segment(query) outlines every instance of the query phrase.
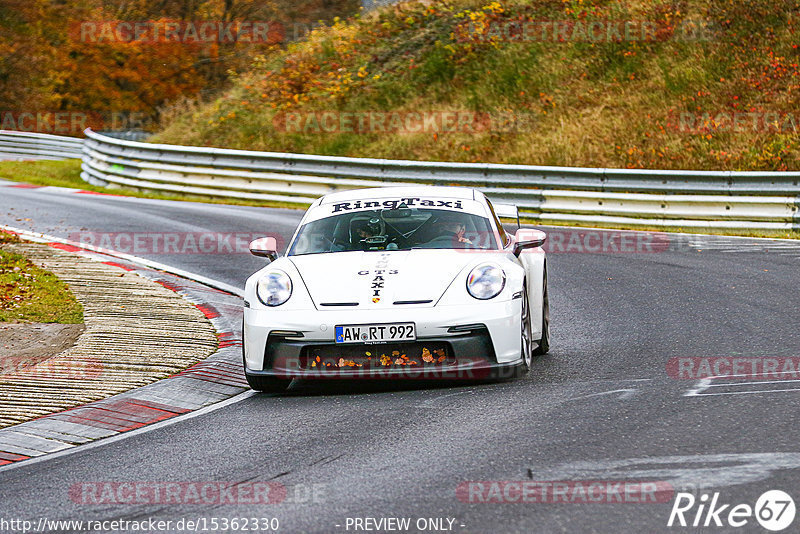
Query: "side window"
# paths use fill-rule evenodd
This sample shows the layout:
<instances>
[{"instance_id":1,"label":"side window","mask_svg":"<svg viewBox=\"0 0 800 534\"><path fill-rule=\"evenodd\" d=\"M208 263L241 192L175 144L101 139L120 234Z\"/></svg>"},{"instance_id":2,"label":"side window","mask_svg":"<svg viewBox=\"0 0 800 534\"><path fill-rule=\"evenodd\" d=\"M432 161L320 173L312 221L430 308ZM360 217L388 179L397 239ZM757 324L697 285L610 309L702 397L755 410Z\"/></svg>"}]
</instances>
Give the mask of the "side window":
<instances>
[{"instance_id":1,"label":"side window","mask_svg":"<svg viewBox=\"0 0 800 534\"><path fill-rule=\"evenodd\" d=\"M499 233L502 246L504 249L509 243L510 239L505 231L503 226L501 222L495 213L494 209L490 201L486 198L487 205L488 205L494 221Z\"/></svg>"}]
</instances>

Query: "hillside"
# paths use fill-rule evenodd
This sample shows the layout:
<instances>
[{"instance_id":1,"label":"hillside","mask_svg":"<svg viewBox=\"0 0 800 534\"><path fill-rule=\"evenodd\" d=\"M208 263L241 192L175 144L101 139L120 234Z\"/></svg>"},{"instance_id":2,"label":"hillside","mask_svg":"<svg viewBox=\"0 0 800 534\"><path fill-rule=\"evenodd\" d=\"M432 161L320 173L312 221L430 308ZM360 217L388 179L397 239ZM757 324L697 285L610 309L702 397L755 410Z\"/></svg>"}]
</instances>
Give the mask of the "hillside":
<instances>
[{"instance_id":1,"label":"hillside","mask_svg":"<svg viewBox=\"0 0 800 534\"><path fill-rule=\"evenodd\" d=\"M315 30L307 40L257 58L246 73L235 78L233 88L208 106L186 107L155 139L162 142L266 150L370 157L579 166L764 170L800 169L798 87L800 0L700 0L671 3L588 0L549 0L490 2L458 0L450 2L404 3Z\"/></svg>"}]
</instances>

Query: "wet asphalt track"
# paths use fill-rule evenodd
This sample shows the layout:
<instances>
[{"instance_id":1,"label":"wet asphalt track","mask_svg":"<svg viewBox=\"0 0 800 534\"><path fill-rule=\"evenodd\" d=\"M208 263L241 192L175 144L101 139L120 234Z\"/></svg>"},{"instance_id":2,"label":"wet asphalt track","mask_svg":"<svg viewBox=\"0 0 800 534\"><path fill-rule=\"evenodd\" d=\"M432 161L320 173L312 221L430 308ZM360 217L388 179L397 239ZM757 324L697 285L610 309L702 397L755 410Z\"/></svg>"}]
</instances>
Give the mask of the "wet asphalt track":
<instances>
[{"instance_id":1,"label":"wet asphalt track","mask_svg":"<svg viewBox=\"0 0 800 534\"><path fill-rule=\"evenodd\" d=\"M672 504L465 503L457 498L456 489L464 481L666 481L678 489L706 486L705 493L720 492L720 502L752 504L767 489L781 489L800 500L800 382L739 381L735 386L698 387L697 380L677 380L667 375L667 361L677 357L783 357L800 355L799 269L800 245L724 238L676 239L669 247L654 253L552 253L548 256L552 313L552 352L536 360L526 379L483 384L300 383L284 396L255 395L208 414L69 455L0 472L0 518L111 520L279 517L281 532L347 532L347 518L418 518L451 518L453 532L654 532L699 530L666 526ZM66 237L80 230L111 232L232 232L273 233L288 239L302 212L297 211L132 199L43 190L0 187L0 223ZM289 499L278 505L198 505L194 504L84 505L69 500L72 485L94 481L146 482L199 481L275 481L289 489ZM144 254L148 258L239 286L263 261L248 255ZM763 532L753 518L737 532ZM727 533L729 527L706 530Z\"/></svg>"}]
</instances>

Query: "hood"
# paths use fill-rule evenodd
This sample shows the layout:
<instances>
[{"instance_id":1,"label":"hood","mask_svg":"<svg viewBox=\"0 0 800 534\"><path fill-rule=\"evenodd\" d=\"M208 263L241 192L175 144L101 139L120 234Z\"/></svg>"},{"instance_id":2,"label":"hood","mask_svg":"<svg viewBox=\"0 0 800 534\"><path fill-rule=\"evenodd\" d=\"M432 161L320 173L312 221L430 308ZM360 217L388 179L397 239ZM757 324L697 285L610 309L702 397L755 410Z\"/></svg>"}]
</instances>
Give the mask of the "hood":
<instances>
[{"instance_id":1,"label":"hood","mask_svg":"<svg viewBox=\"0 0 800 534\"><path fill-rule=\"evenodd\" d=\"M399 251L348 252L306 255L288 257L298 270L318 310L340 310L354 307L377 309L392 308L398 300L402 305L431 307L435 305L455 278L465 267L476 259L474 255L452 250L411 250Z\"/></svg>"}]
</instances>

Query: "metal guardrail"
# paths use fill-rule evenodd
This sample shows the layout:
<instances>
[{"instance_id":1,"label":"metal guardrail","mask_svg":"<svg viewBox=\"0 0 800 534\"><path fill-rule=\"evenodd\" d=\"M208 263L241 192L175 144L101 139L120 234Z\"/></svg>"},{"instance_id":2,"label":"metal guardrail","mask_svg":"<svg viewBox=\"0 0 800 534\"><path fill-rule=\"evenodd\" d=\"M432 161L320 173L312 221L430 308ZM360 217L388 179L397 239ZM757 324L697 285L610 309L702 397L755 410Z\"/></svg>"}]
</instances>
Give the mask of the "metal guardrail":
<instances>
[{"instance_id":1,"label":"metal guardrail","mask_svg":"<svg viewBox=\"0 0 800 534\"><path fill-rule=\"evenodd\" d=\"M337 190L363 187L413 184L458 185L478 188L495 200L518 205L523 216L544 223L622 224L642 227L755 229L766 230L788 230L800 228L800 172L732 172L573 168L492 164L474 164L355 158L264 152L142 143L109 138L86 130L82 179L97 185L121 186L238 199L280 201L306 205L321 195Z\"/></svg>"},{"instance_id":2,"label":"metal guardrail","mask_svg":"<svg viewBox=\"0 0 800 534\"><path fill-rule=\"evenodd\" d=\"M118 139L133 141L146 141L153 133L136 129L132 129L130 130L118 130L98 131L99 134Z\"/></svg>"},{"instance_id":3,"label":"metal guardrail","mask_svg":"<svg viewBox=\"0 0 800 534\"><path fill-rule=\"evenodd\" d=\"M656 228L785 230L800 229L800 172L663 171L659 170L580 168L392 160L261 152L145 143L109 137L86 129L86 139L0 130L0 157L63 159L83 156L81 177L88 182L100 186L123 187L245 200L265 200L307 205L319 196L337 190L376 186L418 184L470 186L482 190L493 200L518 205L522 216L546 224L578 223L598 226L614 224Z\"/></svg>"},{"instance_id":4,"label":"metal guardrail","mask_svg":"<svg viewBox=\"0 0 800 534\"><path fill-rule=\"evenodd\" d=\"M17 160L30 159L45 159L54 160L76 158L80 158L82 154L83 139L77 138L28 132L0 130L0 159L13 159Z\"/></svg>"}]
</instances>

